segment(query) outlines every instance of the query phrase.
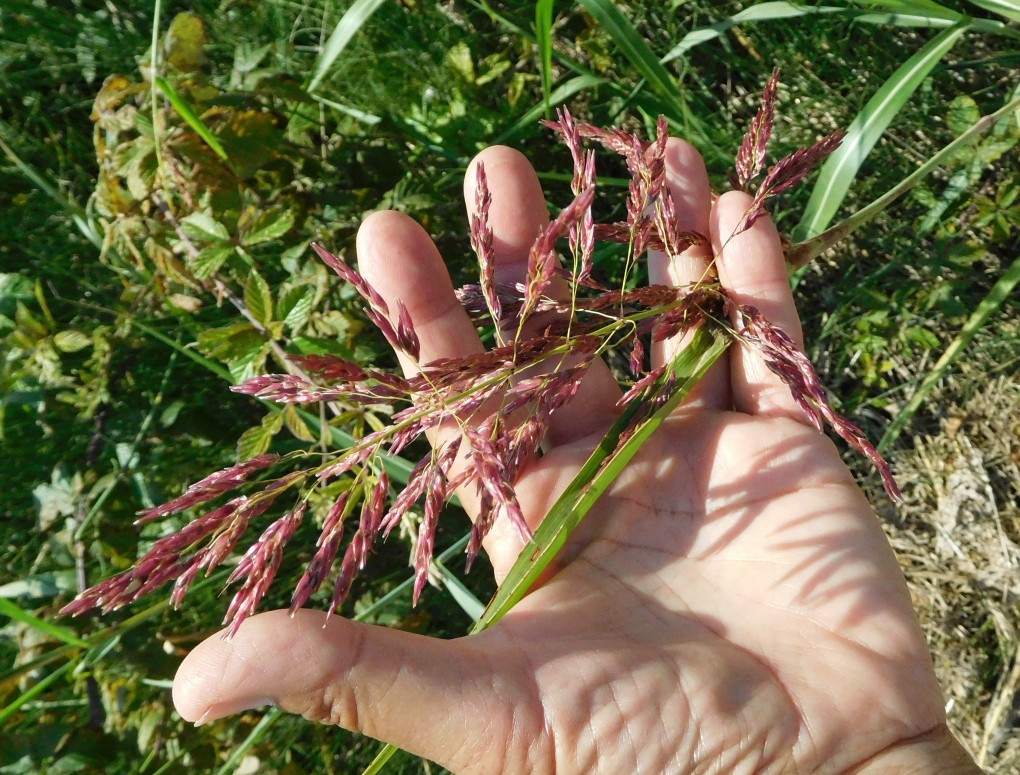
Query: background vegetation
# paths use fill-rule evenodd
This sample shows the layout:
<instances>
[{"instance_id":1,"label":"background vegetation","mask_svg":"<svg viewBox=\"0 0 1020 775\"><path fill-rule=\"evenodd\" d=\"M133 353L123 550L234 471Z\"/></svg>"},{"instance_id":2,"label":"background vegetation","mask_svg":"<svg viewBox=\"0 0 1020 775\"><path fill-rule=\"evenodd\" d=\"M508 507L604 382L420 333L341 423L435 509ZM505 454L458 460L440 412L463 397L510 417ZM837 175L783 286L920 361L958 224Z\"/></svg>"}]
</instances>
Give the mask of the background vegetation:
<instances>
[{"instance_id":1,"label":"background vegetation","mask_svg":"<svg viewBox=\"0 0 1020 775\"><path fill-rule=\"evenodd\" d=\"M349 256L361 217L378 207L405 209L425 224L462 280L473 271L460 195L462 172L473 153L497 141L528 152L555 202L564 202L570 160L536 121L560 102L595 123L646 126L662 113L704 152L719 190L772 66L783 68L776 157L866 114L856 134L872 153L824 181L826 193L794 192L777 215L782 230L802 238L876 199L978 119L1016 98L1020 7L1010 0L788 3L633 0L628 4L397 0L210 0L110 3L97 0L6 0L0 14L0 445L0 772L359 772L379 748L375 742L262 710L194 729L174 714L168 692L181 655L215 629L225 605L219 577L196 589L178 614L159 598L106 617L58 621L54 612L82 588L128 566L149 542L177 525L132 526L135 511L177 494L186 483L256 452L338 444L372 416L272 410L226 390L228 383L281 366L282 352L332 352L382 364L392 356L307 247L314 238ZM862 470L910 582L960 736L991 772L1016 772L1018 765L1020 467L1020 307L1016 299L1020 189L1016 109L885 214L794 277L811 355L845 413L886 443L908 502L895 510ZM349 615L441 636L461 635L492 591L483 566L466 576L456 547L419 608L410 609L406 542L391 540L353 594ZM451 513L440 537L450 547L466 532L463 518ZM293 552L280 575L296 578L308 557ZM392 771L429 772L429 764L403 756ZM869 102L886 83L882 109Z\"/></svg>"}]
</instances>

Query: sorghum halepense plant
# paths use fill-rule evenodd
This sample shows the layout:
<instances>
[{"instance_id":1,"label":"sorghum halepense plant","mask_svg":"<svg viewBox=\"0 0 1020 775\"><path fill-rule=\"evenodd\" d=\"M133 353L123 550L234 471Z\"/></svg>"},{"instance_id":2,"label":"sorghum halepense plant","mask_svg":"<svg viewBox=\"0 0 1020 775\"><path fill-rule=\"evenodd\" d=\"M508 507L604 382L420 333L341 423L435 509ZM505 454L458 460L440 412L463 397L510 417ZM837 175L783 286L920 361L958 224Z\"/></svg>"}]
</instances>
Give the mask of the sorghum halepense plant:
<instances>
[{"instance_id":1,"label":"sorghum halepense plant","mask_svg":"<svg viewBox=\"0 0 1020 775\"><path fill-rule=\"evenodd\" d=\"M458 289L459 300L480 328L495 327L497 345L483 354L421 362L413 320L400 302L390 305L352 268L320 245L313 246L320 258L363 297L366 314L395 349L418 366L413 377L364 367L334 355L290 356L309 379L290 375L261 375L233 387L233 391L284 404L336 401L352 406L384 407L391 422L314 467L273 476L272 469L301 458L303 453L259 455L206 477L169 502L141 512L140 523L197 508L200 514L177 533L158 539L134 567L87 590L62 611L75 615L96 607L112 611L173 580L171 603L176 608L199 573L208 574L229 559L252 523L271 508L285 503L283 513L266 527L235 564L227 584L240 584L225 614L230 635L255 611L274 579L286 544L307 514L309 495L344 477L346 485L324 517L314 553L292 596L291 611L299 609L331 578L330 613L341 606L377 541L389 535L421 500L424 504L413 550L415 604L427 582L440 510L458 488L474 489L480 507L467 549L470 563L497 516L505 516L525 541L532 537L513 488L524 463L538 453L552 415L575 395L589 366L612 349L624 352L633 380L620 401L636 425L667 401L674 387L667 365L646 371L644 354L648 345L705 326L722 327L738 346L751 347L786 384L808 418L821 431L825 424L875 464L891 497L899 495L887 465L858 429L834 412L809 360L791 339L751 306L734 307L712 268L699 280L686 286L627 286L636 262L650 248L675 258L693 245L709 246L707 235L678 230L675 206L665 182L666 121L660 118L651 142L624 131L577 122L565 108L549 126L568 147L573 159L572 200L537 237L530 251L525 282L508 286L495 280L493 234L487 222L491 199L483 166L479 165L469 234L480 265L480 282ZM764 214L768 199L795 185L840 144L840 131L765 168L766 150L773 126L778 74L774 72L736 158L735 186L755 194L737 234ZM624 222L597 222L594 145L624 158L630 177ZM440 425L454 430L414 467L405 486L395 487L386 474L379 455L401 453L412 441ZM608 289L596 280L594 250L599 241L625 245L624 282ZM525 336L527 321L555 310L538 335ZM549 289L557 275L566 282L567 294L553 296ZM564 239L568 250L563 262L557 252ZM214 500L229 494L229 500L213 509Z\"/></svg>"}]
</instances>

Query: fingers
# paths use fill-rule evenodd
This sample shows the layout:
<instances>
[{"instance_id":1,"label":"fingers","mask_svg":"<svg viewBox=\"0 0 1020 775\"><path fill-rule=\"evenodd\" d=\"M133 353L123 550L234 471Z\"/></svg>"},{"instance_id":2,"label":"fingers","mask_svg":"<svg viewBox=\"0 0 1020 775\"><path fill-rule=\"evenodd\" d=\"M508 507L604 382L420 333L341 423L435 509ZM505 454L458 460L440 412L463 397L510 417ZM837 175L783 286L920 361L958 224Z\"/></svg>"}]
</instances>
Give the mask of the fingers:
<instances>
[{"instance_id":1,"label":"fingers","mask_svg":"<svg viewBox=\"0 0 1020 775\"><path fill-rule=\"evenodd\" d=\"M359 268L366 279L387 302L401 301L407 308L420 343L420 362L427 363L438 358L457 357L482 352L482 346L474 327L456 298L451 280L444 263L431 239L421 226L404 214L393 211L383 211L371 214L358 230L357 243ZM418 368L399 353L405 372L414 373Z\"/></svg>"},{"instance_id":2,"label":"fingers","mask_svg":"<svg viewBox=\"0 0 1020 775\"><path fill-rule=\"evenodd\" d=\"M188 655L176 674L173 689L174 704L183 719L202 723L268 703L323 723L334 724L384 740L437 762L453 771L484 771L484 756L498 756L497 752L484 750L494 741L506 741L502 728L520 697L508 704L493 685L504 671L486 661L464 641L443 641L400 631L356 623L302 609L291 619L284 610L248 618L232 640L213 635Z\"/></svg>"},{"instance_id":3,"label":"fingers","mask_svg":"<svg viewBox=\"0 0 1020 775\"><path fill-rule=\"evenodd\" d=\"M550 221L540 183L529 161L518 151L496 145L480 153L472 163L465 178L465 199L469 212L474 209L476 180L475 165L483 164L492 200L489 216L496 262L495 273L497 283L518 284L526 279L530 249L540 231ZM554 446L582 438L612 422L621 393L617 382L604 362L598 359L591 366L573 400L556 411L551 420L546 443ZM524 332L524 336L535 335L551 321L549 316L534 319ZM550 287L550 294L558 298L567 298L567 286L559 279ZM555 363L551 367L571 365L567 362ZM517 330L507 331L507 336L512 337Z\"/></svg>"},{"instance_id":4,"label":"fingers","mask_svg":"<svg viewBox=\"0 0 1020 775\"><path fill-rule=\"evenodd\" d=\"M740 192L730 192L720 197L712 211L711 232L713 246L718 258L719 280L737 304L754 306L769 320L782 329L802 348L802 331L789 283L786 264L779 235L771 219L766 216L760 217L750 229L733 236L749 208L752 197ZM784 416L801 421L806 420L783 381L769 369L757 354L742 346L734 346L730 352L730 379L734 406L740 411L764 416Z\"/></svg>"},{"instance_id":5,"label":"fingers","mask_svg":"<svg viewBox=\"0 0 1020 775\"><path fill-rule=\"evenodd\" d=\"M705 164L699 152L690 143L672 137L667 143L665 157L667 184L676 208L679 230L696 232L707 237L710 233L711 191ZM648 252L649 283L684 287L705 279L709 268L711 249L707 246L693 246L671 261L664 252L652 250ZM720 361L697 385L685 401L685 405L703 405L715 408L726 408L731 404L726 363ZM678 336L652 345L652 366L673 360L689 339L689 336Z\"/></svg>"},{"instance_id":6,"label":"fingers","mask_svg":"<svg viewBox=\"0 0 1020 775\"><path fill-rule=\"evenodd\" d=\"M441 358L454 358L482 352L483 348L474 326L456 298L448 272L433 242L421 226L408 216L394 211L372 213L361 226L357 239L359 269L371 286L392 306L399 300L407 308L420 343L419 362L426 363ZM497 573L511 566L523 543L506 518L496 520L483 545ZM461 487L458 494L470 518L475 521L478 511L478 495L475 487ZM429 433L434 448L441 445L451 431L448 426ZM417 365L398 352L405 373L412 374L418 371ZM464 463L463 450L454 471ZM472 420L477 421L483 418L482 409Z\"/></svg>"}]
</instances>

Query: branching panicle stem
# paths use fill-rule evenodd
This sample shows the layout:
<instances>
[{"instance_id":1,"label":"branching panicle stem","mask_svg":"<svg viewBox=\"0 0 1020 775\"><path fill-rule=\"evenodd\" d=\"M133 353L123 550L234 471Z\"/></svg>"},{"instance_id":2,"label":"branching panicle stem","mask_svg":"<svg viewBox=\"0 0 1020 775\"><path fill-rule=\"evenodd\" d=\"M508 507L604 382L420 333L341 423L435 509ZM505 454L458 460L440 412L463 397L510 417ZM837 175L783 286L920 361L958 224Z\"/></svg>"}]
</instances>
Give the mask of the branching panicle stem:
<instances>
[{"instance_id":1,"label":"branching panicle stem","mask_svg":"<svg viewBox=\"0 0 1020 775\"><path fill-rule=\"evenodd\" d=\"M891 496L899 495L888 467L858 429L834 412L808 359L785 334L750 306L739 307L738 326L723 325L724 307L733 308L712 272L686 286L627 287L634 265L647 249L662 251L671 263L692 246L709 248L707 235L682 231L666 174L667 130L661 117L651 142L619 129L603 129L576 120L565 108L549 126L563 138L573 160L572 201L538 235L529 253L526 276L512 285L497 283L495 239L489 221L492 198L483 164L476 165L469 238L480 265L480 283L459 289L458 298L479 327L495 327L497 346L487 352L424 362L412 314L398 299L389 303L352 267L317 243L312 246L322 261L362 296L366 314L391 345L419 367L413 377L365 367L334 355L291 356L292 373L257 376L231 388L236 392L284 404L341 401L348 406L379 410L389 421L309 470L269 473L306 457L301 453L259 455L206 477L163 505L141 512L139 522L209 507L175 534L156 540L133 568L82 593L62 612L77 615L93 608L116 609L173 580L172 605L178 606L195 578L227 561L251 524L287 492L296 491L296 499L244 552L227 581L239 585L225 616L229 636L255 611L278 571L285 547L304 523L319 522L315 550L292 595L290 612L304 606L334 572L329 614L343 604L377 541L412 519L420 502L422 515L413 534L414 599L416 603L429 580L437 528L444 505L457 491L474 493L477 513L467 550L469 566L496 520L506 519L525 542L535 539L514 487L527 462L538 454L554 414L576 396L594 360L614 349L624 352L634 379L620 401L620 427L614 426L612 443L628 449L648 432L646 421L675 404L692 383L679 384L676 369L686 356L648 370L644 362L649 344L693 332L690 341L704 343L727 335L754 350L788 385L809 422L821 429L824 422L876 465ZM625 223L596 223L593 215L597 187L594 152L584 144L590 140L623 157L630 173ZM797 183L843 139L837 133L769 167L738 233L763 215L767 200ZM766 150L774 120L779 73L774 73L736 159L737 182L743 189L765 169ZM443 440L413 468L404 487L393 488L378 456L385 451L396 454L430 431ZM595 245L599 243L624 243L627 253L619 287L606 289L593 277ZM557 275L566 278L569 298L549 292ZM564 238L570 251L570 267L561 266L558 249ZM347 525L361 504L357 528ZM210 503L228 494L231 498L214 509ZM505 331L517 331L511 342L501 339Z\"/></svg>"}]
</instances>

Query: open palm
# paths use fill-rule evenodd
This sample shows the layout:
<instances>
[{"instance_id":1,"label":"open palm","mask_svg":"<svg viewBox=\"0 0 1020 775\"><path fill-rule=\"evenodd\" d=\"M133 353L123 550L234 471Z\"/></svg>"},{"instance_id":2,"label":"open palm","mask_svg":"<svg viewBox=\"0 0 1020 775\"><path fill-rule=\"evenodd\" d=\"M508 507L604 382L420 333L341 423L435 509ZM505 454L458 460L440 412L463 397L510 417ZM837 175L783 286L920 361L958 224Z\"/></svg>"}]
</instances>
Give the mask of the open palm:
<instances>
[{"instance_id":1,"label":"open palm","mask_svg":"<svg viewBox=\"0 0 1020 775\"><path fill-rule=\"evenodd\" d=\"M944 726L942 700L902 576L877 521L830 441L804 423L785 386L752 355L735 346L643 448L582 524L556 563L558 571L492 628L476 636L446 642L332 618L324 628L321 613L301 610L292 622L280 611L253 617L228 641L213 637L188 656L174 683L175 703L185 719L210 719L266 703L396 743L462 773L776 772L838 773L911 761L940 764L960 755ZM666 154L669 182L684 229L713 234L720 280L738 302L751 303L798 340L800 333L778 237L767 218L733 240L727 239L748 205L742 194L724 195L713 206L703 162L691 146L672 140ZM369 217L358 236L362 271L383 296L404 301L422 344L422 362L481 350L473 327L457 304L437 250L418 225L396 212ZM607 369L598 363L575 399L555 414L544 455L524 471L516 489L527 519L536 526L612 423L621 391ZM501 281L520 279L531 242L548 217L537 178L525 159L509 149L493 148L482 154L493 198L491 217ZM694 249L670 266L660 254L648 257L653 282L690 283L704 275L707 258ZM496 524L485 545L499 581L507 573L522 545L508 525ZM907 760L896 757L918 747L932 750L935 758ZM681 343L667 341L652 357L669 359Z\"/></svg>"}]
</instances>

